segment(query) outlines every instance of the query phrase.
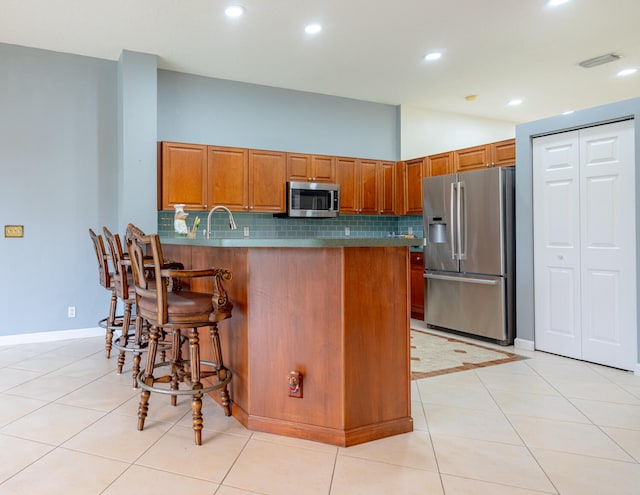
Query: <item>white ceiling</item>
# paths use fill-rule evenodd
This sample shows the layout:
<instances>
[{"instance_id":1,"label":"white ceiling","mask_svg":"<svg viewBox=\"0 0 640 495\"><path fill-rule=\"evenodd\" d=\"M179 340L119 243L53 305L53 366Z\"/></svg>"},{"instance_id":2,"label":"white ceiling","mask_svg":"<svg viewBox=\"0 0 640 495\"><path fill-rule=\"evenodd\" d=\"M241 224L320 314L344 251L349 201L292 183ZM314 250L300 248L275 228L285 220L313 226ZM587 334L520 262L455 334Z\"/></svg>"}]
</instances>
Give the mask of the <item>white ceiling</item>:
<instances>
[{"instance_id":1,"label":"white ceiling","mask_svg":"<svg viewBox=\"0 0 640 495\"><path fill-rule=\"evenodd\" d=\"M0 5L0 42L117 60L123 49L156 54L159 68L207 76L396 105L404 104L428 109L473 115L515 122L523 122L619 100L640 96L640 72L626 78L615 77L621 68L640 67L640 0L576 0L552 10L541 0L238 0L247 9L244 17L233 20L226 18L222 10L234 0L1 0ZM619 61L589 69L578 67L577 62L609 52L622 55ZM322 33L312 36L304 34L304 25L314 20L324 26ZM433 48L444 51L441 61L426 63L421 58ZM513 97L525 100L519 107L506 106ZM477 101L467 102L464 96L477 93Z\"/></svg>"}]
</instances>

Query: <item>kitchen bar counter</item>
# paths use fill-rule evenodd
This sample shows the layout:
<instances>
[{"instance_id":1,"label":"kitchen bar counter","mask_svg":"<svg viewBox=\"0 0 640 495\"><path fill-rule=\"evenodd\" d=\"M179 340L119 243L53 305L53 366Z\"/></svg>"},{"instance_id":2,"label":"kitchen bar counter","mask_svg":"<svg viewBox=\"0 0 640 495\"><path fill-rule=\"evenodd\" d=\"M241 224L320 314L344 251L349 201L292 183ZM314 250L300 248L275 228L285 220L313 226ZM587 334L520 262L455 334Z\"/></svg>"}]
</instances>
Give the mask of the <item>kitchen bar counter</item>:
<instances>
[{"instance_id":1,"label":"kitchen bar counter","mask_svg":"<svg viewBox=\"0 0 640 495\"><path fill-rule=\"evenodd\" d=\"M364 247L397 246L422 247L422 238L381 237L371 238L346 237L340 238L239 238L218 238L206 239L201 234L193 240L184 236L162 236L161 240L163 244L218 247L310 247L314 248L323 247Z\"/></svg>"},{"instance_id":2,"label":"kitchen bar counter","mask_svg":"<svg viewBox=\"0 0 640 495\"><path fill-rule=\"evenodd\" d=\"M188 268L230 268L234 277L224 285L234 306L232 318L220 323L220 332L226 364L234 374L230 384L233 416L250 429L344 446L348 446L412 430L410 386L409 328L410 324L409 279L409 247L422 243L421 239L390 238L294 239L195 239L162 237L164 255L180 261ZM290 397L288 374L294 370L303 376L301 397ZM211 359L206 329L201 336L203 359ZM209 281L199 281L191 288L205 292L213 291Z\"/></svg>"}]
</instances>

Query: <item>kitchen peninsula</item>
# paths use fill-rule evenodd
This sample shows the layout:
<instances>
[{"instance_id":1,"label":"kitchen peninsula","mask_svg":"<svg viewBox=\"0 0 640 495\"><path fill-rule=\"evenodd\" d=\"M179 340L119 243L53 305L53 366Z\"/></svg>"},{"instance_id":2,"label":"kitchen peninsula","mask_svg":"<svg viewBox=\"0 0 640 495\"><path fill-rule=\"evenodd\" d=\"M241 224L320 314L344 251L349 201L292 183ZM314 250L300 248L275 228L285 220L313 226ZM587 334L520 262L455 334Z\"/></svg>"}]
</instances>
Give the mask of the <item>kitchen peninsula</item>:
<instances>
[{"instance_id":1,"label":"kitchen peninsula","mask_svg":"<svg viewBox=\"0 0 640 495\"><path fill-rule=\"evenodd\" d=\"M342 446L348 446L413 430L410 392L409 317L409 247L421 245L422 239L390 238L358 238L190 239L166 236L162 238L164 255L179 260L188 268L230 268L234 277L224 285L234 306L232 318L219 325L226 365L232 370L231 393L234 416L249 429L306 439ZM302 388L292 394L288 379L290 372L300 373ZM199 281L194 290L212 292L210 281ZM208 335L202 334L203 359L209 359Z\"/></svg>"}]
</instances>

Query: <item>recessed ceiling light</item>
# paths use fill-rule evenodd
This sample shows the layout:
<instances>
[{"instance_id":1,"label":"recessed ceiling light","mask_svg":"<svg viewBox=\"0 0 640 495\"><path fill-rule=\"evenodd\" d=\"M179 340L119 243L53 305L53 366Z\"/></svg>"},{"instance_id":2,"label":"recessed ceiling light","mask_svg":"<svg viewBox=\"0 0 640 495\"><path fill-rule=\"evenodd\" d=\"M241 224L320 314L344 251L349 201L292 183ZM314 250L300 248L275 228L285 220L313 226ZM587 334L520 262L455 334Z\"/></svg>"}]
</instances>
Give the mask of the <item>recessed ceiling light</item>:
<instances>
[{"instance_id":1,"label":"recessed ceiling light","mask_svg":"<svg viewBox=\"0 0 640 495\"><path fill-rule=\"evenodd\" d=\"M514 100L510 100L508 103L509 106L517 106L523 103L523 100L521 99L512 99Z\"/></svg>"},{"instance_id":2,"label":"recessed ceiling light","mask_svg":"<svg viewBox=\"0 0 640 495\"><path fill-rule=\"evenodd\" d=\"M569 0L548 0L547 3L548 6L555 7L563 4L568 3Z\"/></svg>"},{"instance_id":3,"label":"recessed ceiling light","mask_svg":"<svg viewBox=\"0 0 640 495\"><path fill-rule=\"evenodd\" d=\"M317 24L310 24L306 26L305 27L305 32L308 34L315 34L319 33L322 29L322 25L315 23Z\"/></svg>"},{"instance_id":4,"label":"recessed ceiling light","mask_svg":"<svg viewBox=\"0 0 640 495\"><path fill-rule=\"evenodd\" d=\"M239 17L243 15L245 11L245 8L239 5L231 5L225 9L225 14L229 17Z\"/></svg>"},{"instance_id":5,"label":"recessed ceiling light","mask_svg":"<svg viewBox=\"0 0 640 495\"><path fill-rule=\"evenodd\" d=\"M618 72L617 75L618 76L627 76L636 73L638 69L636 68L627 68L629 69L624 69Z\"/></svg>"},{"instance_id":6,"label":"recessed ceiling light","mask_svg":"<svg viewBox=\"0 0 640 495\"><path fill-rule=\"evenodd\" d=\"M425 55L424 58L427 61L432 61L440 59L442 57L442 53L437 51L433 51L435 52L431 52Z\"/></svg>"}]
</instances>

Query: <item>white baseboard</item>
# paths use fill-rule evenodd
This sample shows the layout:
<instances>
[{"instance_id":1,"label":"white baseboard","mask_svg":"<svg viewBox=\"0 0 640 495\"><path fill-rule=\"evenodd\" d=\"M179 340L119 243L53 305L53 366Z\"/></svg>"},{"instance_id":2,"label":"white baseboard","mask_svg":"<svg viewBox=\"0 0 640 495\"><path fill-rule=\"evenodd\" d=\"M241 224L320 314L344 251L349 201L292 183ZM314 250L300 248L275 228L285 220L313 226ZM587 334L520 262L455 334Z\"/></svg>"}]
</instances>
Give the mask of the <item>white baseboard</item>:
<instances>
[{"instance_id":1,"label":"white baseboard","mask_svg":"<svg viewBox=\"0 0 640 495\"><path fill-rule=\"evenodd\" d=\"M515 337L514 344L515 349L519 349L527 351L534 351L535 349L535 345L534 341L524 339L516 338Z\"/></svg>"},{"instance_id":2,"label":"white baseboard","mask_svg":"<svg viewBox=\"0 0 640 495\"><path fill-rule=\"evenodd\" d=\"M80 329L42 332L0 336L0 346L24 344L56 341L70 339L85 338L105 335L105 330L99 327Z\"/></svg>"}]
</instances>

